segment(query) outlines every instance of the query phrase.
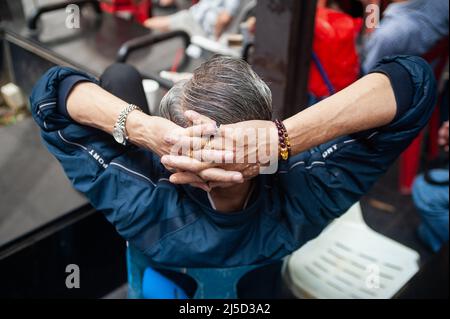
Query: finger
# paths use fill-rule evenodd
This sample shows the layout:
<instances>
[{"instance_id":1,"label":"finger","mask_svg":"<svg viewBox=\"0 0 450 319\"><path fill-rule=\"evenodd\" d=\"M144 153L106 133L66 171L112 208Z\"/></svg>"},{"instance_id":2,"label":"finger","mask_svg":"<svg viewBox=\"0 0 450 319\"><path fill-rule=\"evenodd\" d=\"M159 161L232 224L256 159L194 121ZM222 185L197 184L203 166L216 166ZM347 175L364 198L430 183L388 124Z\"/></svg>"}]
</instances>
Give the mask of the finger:
<instances>
[{"instance_id":1,"label":"finger","mask_svg":"<svg viewBox=\"0 0 450 319\"><path fill-rule=\"evenodd\" d=\"M188 137L184 136L179 138L177 143L173 145L170 151L170 155L182 155L195 158L200 161L211 163L229 163L233 162L235 155L233 151L215 149L211 147L204 148L205 144L207 144L207 139L204 139L196 137Z\"/></svg>"},{"instance_id":2,"label":"finger","mask_svg":"<svg viewBox=\"0 0 450 319\"><path fill-rule=\"evenodd\" d=\"M209 149L199 149L201 150L197 150L192 153L193 157L198 160L203 162L219 164L223 164L232 162L234 158L234 152L230 151L217 150Z\"/></svg>"},{"instance_id":3,"label":"finger","mask_svg":"<svg viewBox=\"0 0 450 319\"><path fill-rule=\"evenodd\" d=\"M197 135L199 136L192 135L190 135L194 133L191 131L187 132L188 128L181 133L177 132L178 133L170 133L164 136L164 142L169 143L167 144L175 145L180 143L187 144L199 144L203 146L210 138L211 135L207 134L203 135L201 132Z\"/></svg>"},{"instance_id":4,"label":"finger","mask_svg":"<svg viewBox=\"0 0 450 319\"><path fill-rule=\"evenodd\" d=\"M216 126L215 122L211 123L208 123L196 125L190 127L185 129L185 135L193 137L193 136L202 137L206 136L208 137L216 134L218 130L217 126Z\"/></svg>"},{"instance_id":5,"label":"finger","mask_svg":"<svg viewBox=\"0 0 450 319\"><path fill-rule=\"evenodd\" d=\"M196 183L201 184L206 182L196 174L188 172L179 172L172 174L170 177L170 182L174 184L191 184Z\"/></svg>"},{"instance_id":6,"label":"finger","mask_svg":"<svg viewBox=\"0 0 450 319\"><path fill-rule=\"evenodd\" d=\"M192 138L191 142L196 143L200 141L203 146L207 140L212 136L216 134L217 130L218 130L215 124L202 124L194 126L181 130L176 130L169 133L164 136L164 142L174 145L178 143L184 142L188 142L190 137Z\"/></svg>"},{"instance_id":7,"label":"finger","mask_svg":"<svg viewBox=\"0 0 450 319\"><path fill-rule=\"evenodd\" d=\"M240 172L228 171L225 170L220 168L211 168L200 171L199 174L198 172L199 177L206 181L210 182L229 183L239 184L244 182L244 180L243 176Z\"/></svg>"},{"instance_id":8,"label":"finger","mask_svg":"<svg viewBox=\"0 0 450 319\"><path fill-rule=\"evenodd\" d=\"M217 134L215 135L219 136L223 136L221 137L228 135L232 136L232 135L234 131L233 127L229 125L220 125L222 126L218 127Z\"/></svg>"},{"instance_id":9,"label":"finger","mask_svg":"<svg viewBox=\"0 0 450 319\"><path fill-rule=\"evenodd\" d=\"M184 115L195 125L202 124L212 124L216 125L216 122L213 120L192 110L187 110Z\"/></svg>"},{"instance_id":10,"label":"finger","mask_svg":"<svg viewBox=\"0 0 450 319\"><path fill-rule=\"evenodd\" d=\"M259 175L260 171L260 166L258 165L251 165L243 171L242 172L244 179L250 179L255 177Z\"/></svg>"},{"instance_id":11,"label":"finger","mask_svg":"<svg viewBox=\"0 0 450 319\"><path fill-rule=\"evenodd\" d=\"M179 173L172 174L170 178L170 182L174 184L179 185L189 184L194 187L199 188L207 192L211 192L211 187L206 183L197 175L192 173L186 172L179 172Z\"/></svg>"},{"instance_id":12,"label":"finger","mask_svg":"<svg viewBox=\"0 0 450 319\"><path fill-rule=\"evenodd\" d=\"M171 152L170 153L174 155L180 155L182 154L187 155L192 150L198 150L202 149L207 142L207 138L194 137L182 136L174 136L166 139L167 143L172 144Z\"/></svg>"},{"instance_id":13,"label":"finger","mask_svg":"<svg viewBox=\"0 0 450 319\"><path fill-rule=\"evenodd\" d=\"M196 173L209 168L213 167L213 165L209 163L199 161L193 158L185 156L180 156L166 155L161 158L161 163L166 166L169 166L175 169L182 171L187 171L191 172Z\"/></svg>"},{"instance_id":14,"label":"finger","mask_svg":"<svg viewBox=\"0 0 450 319\"><path fill-rule=\"evenodd\" d=\"M190 131L195 129L193 128L187 128L183 134L169 134L164 137L165 142L179 148L191 149L196 150L201 149L207 146L208 149L212 149L221 150L224 148L223 145L224 143L223 138L211 138L212 134L198 134L198 136L195 136L196 132Z\"/></svg>"}]
</instances>

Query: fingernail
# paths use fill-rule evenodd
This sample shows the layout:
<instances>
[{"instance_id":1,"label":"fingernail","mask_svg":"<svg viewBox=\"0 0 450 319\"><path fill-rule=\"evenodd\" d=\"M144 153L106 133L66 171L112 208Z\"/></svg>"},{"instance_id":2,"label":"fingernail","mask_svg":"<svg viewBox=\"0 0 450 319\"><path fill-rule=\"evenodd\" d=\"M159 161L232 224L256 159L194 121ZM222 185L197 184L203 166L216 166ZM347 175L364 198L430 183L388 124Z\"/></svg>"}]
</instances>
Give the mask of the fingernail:
<instances>
[{"instance_id":1,"label":"fingernail","mask_svg":"<svg viewBox=\"0 0 450 319\"><path fill-rule=\"evenodd\" d=\"M243 178L242 174L234 174L232 178L233 181L236 182L241 182Z\"/></svg>"},{"instance_id":2,"label":"fingernail","mask_svg":"<svg viewBox=\"0 0 450 319\"><path fill-rule=\"evenodd\" d=\"M169 164L170 162L170 157L171 156L165 155L161 158L161 162L164 164Z\"/></svg>"}]
</instances>

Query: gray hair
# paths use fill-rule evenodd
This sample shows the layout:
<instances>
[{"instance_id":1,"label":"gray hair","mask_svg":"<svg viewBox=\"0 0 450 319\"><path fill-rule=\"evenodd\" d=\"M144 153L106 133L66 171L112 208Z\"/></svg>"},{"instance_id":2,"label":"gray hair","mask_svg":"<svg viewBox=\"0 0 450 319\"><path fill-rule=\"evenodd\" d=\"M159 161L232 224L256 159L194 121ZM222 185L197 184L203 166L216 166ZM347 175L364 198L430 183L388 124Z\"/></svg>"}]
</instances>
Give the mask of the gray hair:
<instances>
[{"instance_id":1,"label":"gray hair","mask_svg":"<svg viewBox=\"0 0 450 319\"><path fill-rule=\"evenodd\" d=\"M188 110L193 110L216 121L218 125L225 124L231 124L251 120L272 120L272 97L270 89L264 81L251 69L250 65L241 59L222 56L215 56L194 71L194 75L190 80L178 82L163 98L160 105L160 115L183 127L187 127L191 125L185 117L184 112Z\"/></svg>"}]
</instances>

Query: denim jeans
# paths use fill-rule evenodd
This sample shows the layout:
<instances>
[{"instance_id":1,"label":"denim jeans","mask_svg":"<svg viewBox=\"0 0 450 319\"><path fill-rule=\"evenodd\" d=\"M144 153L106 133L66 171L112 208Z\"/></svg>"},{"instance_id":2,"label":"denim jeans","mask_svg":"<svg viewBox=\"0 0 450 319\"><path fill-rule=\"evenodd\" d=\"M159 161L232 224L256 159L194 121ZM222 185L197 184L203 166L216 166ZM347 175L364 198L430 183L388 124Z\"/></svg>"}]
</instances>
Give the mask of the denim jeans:
<instances>
[{"instance_id":1,"label":"denim jeans","mask_svg":"<svg viewBox=\"0 0 450 319\"><path fill-rule=\"evenodd\" d=\"M427 182L423 176L419 176L416 180L413 187L413 200L421 216L422 222L418 230L420 238L435 252L439 251L443 244L449 240L449 185L433 185ZM434 181L448 181L449 177L449 171L442 169L431 171L430 175Z\"/></svg>"}]
</instances>

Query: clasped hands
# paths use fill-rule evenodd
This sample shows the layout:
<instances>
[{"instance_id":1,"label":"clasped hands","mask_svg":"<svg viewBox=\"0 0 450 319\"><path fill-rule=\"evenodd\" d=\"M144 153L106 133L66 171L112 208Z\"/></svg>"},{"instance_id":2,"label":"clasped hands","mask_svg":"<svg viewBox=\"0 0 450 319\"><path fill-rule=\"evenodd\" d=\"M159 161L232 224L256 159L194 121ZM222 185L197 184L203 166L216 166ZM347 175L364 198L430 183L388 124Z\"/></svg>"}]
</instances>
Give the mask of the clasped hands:
<instances>
[{"instance_id":1,"label":"clasped hands","mask_svg":"<svg viewBox=\"0 0 450 319\"><path fill-rule=\"evenodd\" d=\"M278 159L278 134L275 125L270 121L250 121L229 125L223 125L218 128L214 121L193 111L188 111L184 114L193 125L186 129L176 126L171 122L165 124L162 144L159 148L159 154L161 158L161 162L172 174L169 181L174 184L189 184L195 187L200 188L208 192L217 187L224 188L242 183L259 175L262 167L266 166L271 161ZM264 156L260 155L262 150Z\"/></svg>"}]
</instances>

